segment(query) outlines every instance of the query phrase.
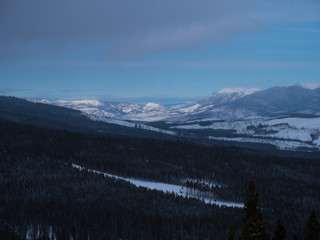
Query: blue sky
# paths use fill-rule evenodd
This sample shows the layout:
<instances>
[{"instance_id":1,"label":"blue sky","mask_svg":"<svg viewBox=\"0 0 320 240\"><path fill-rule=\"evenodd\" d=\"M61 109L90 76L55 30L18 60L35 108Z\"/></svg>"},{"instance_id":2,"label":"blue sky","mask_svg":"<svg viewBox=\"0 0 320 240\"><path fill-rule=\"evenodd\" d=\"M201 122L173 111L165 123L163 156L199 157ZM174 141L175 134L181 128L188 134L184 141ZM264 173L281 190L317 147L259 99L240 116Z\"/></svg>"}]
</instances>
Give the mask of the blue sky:
<instances>
[{"instance_id":1,"label":"blue sky","mask_svg":"<svg viewBox=\"0 0 320 240\"><path fill-rule=\"evenodd\" d=\"M222 1L202 0L197 1L183 0L154 2L149 0L116 1L86 0L55 1L23 0L5 0L0 3L0 80L0 94L22 97L61 98L95 98L112 101L149 102L170 103L192 101L224 88L239 87L264 89L277 85L283 85L294 82L320 82L320 2L315 0L271 0L267 2L258 0L226 0Z\"/></svg>"}]
</instances>

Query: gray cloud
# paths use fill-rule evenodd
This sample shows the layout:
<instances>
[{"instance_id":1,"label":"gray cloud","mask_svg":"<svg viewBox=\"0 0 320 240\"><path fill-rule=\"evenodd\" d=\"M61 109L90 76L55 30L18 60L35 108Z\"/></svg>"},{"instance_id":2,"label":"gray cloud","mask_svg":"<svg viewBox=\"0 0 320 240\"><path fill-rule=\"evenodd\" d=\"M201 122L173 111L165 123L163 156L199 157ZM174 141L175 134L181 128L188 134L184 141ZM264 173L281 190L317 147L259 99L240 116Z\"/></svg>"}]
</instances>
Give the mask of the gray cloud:
<instances>
[{"instance_id":1,"label":"gray cloud","mask_svg":"<svg viewBox=\"0 0 320 240\"><path fill-rule=\"evenodd\" d=\"M70 89L63 89L62 92L65 93L72 93L74 91Z\"/></svg>"},{"instance_id":2,"label":"gray cloud","mask_svg":"<svg viewBox=\"0 0 320 240\"><path fill-rule=\"evenodd\" d=\"M0 88L0 94L4 94L9 93L20 91L19 89L5 88Z\"/></svg>"},{"instance_id":3,"label":"gray cloud","mask_svg":"<svg viewBox=\"0 0 320 240\"><path fill-rule=\"evenodd\" d=\"M284 0L280 1L272 0L268 1L269 8L265 13L263 0L200 0L196 1L188 0L163 0L159 1L141 0L133 0L129 1L121 0L57 0L53 1L33 0L2 0L0 8L0 56L4 59L9 60L14 57L28 55L57 54L72 46L88 46L97 44L106 46L110 51L100 54L107 59L130 59L162 51L193 48L212 42L220 42L238 32L254 30L275 16L281 16L282 9L291 9L291 6L301 4L303 0ZM313 0L309 0L311 5L317 3Z\"/></svg>"}]
</instances>

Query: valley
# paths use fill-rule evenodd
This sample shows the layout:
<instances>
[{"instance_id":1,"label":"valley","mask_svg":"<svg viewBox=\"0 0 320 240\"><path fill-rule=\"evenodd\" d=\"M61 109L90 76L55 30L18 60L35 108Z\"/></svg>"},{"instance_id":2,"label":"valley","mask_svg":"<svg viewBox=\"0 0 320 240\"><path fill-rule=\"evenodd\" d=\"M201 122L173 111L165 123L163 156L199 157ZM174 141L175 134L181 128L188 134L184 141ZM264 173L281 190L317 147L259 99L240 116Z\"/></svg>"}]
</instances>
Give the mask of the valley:
<instances>
[{"instance_id":1,"label":"valley","mask_svg":"<svg viewBox=\"0 0 320 240\"><path fill-rule=\"evenodd\" d=\"M119 103L109 103L96 100L58 100L54 101L46 100L34 100L37 102L66 107L79 110L93 120L134 128L143 129L176 136L181 138L202 139L224 142L243 143L258 145L270 145L280 150L303 151L319 151L320 147L320 89L318 85L302 83L268 89L266 90L237 88L233 89L223 89L191 105L166 106L153 103L142 104ZM291 98L296 102L288 104Z\"/></svg>"}]
</instances>

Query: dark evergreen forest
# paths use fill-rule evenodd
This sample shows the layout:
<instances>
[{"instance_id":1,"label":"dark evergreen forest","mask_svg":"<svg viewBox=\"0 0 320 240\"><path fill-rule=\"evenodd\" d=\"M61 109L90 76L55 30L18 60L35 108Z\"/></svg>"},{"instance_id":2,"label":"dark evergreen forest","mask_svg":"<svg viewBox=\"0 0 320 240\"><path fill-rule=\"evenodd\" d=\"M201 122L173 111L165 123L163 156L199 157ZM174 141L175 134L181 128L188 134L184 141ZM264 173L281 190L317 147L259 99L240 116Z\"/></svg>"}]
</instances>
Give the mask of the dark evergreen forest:
<instances>
[{"instance_id":1,"label":"dark evergreen forest","mask_svg":"<svg viewBox=\"0 0 320 240\"><path fill-rule=\"evenodd\" d=\"M137 188L126 182L83 171L79 171L71 167L72 162L85 167L123 176L173 183L179 183L186 178L203 179L221 184L211 190L218 199L240 202L244 202L247 196L248 181L254 180L259 194L259 208L263 214L267 232L273 232L279 218L286 229L288 239L292 239L295 233L301 240L305 234L307 221L311 211L320 212L320 160L274 156L238 147L204 146L190 142L96 135L35 127L4 121L0 121L0 210L1 236L14 239L23 239L27 234L38 233L41 240L53 233L60 239L68 239L70 235L75 239L117 239L226 239L231 225L236 239L242 232L244 210L237 208L229 208L206 204L194 199L188 199L143 188Z\"/></svg>"}]
</instances>

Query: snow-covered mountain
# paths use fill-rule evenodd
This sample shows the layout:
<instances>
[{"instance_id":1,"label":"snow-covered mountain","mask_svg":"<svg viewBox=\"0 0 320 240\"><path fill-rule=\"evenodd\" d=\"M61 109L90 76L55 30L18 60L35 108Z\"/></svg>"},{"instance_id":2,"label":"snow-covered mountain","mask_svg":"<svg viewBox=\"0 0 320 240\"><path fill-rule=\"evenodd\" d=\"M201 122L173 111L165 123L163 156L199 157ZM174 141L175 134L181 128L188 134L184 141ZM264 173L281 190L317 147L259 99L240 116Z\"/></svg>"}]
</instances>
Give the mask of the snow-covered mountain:
<instances>
[{"instance_id":1,"label":"snow-covered mountain","mask_svg":"<svg viewBox=\"0 0 320 240\"><path fill-rule=\"evenodd\" d=\"M56 118L53 114L59 110L64 122L70 125L73 121L69 120L68 115L76 115L78 119L90 117L91 121L87 121L85 125L95 124L99 127L99 122L105 122L115 129L114 125L119 125L128 129L150 131L171 136L195 139L199 138L216 144L216 140L224 144L234 144L247 147L259 145L264 148L273 145L280 149L291 150L320 151L320 87L295 85L276 87L262 91L224 90L211 95L205 99L187 107L167 107L159 104L149 103L144 105L124 103L110 103L94 100L85 100L73 101L59 100L55 101L41 100L42 103L47 103L80 110L88 116L84 116L80 112L51 106L45 108L45 104L39 104L35 107L29 108L23 107L27 101L16 101L14 106L6 101L2 104L7 117L10 119L17 118L7 114L12 107L17 112L24 111L23 119L35 119L28 112L36 109L38 113L44 115L47 120L40 123L52 123L51 117ZM140 122L131 120L128 118L148 121L162 119L162 122Z\"/></svg>"},{"instance_id":2,"label":"snow-covered mountain","mask_svg":"<svg viewBox=\"0 0 320 240\"><path fill-rule=\"evenodd\" d=\"M226 103L231 102L238 99L256 92L260 91L260 89L256 88L249 89L239 88L226 88L214 93L200 101L198 103L203 106L213 105L217 105Z\"/></svg>"},{"instance_id":3,"label":"snow-covered mountain","mask_svg":"<svg viewBox=\"0 0 320 240\"><path fill-rule=\"evenodd\" d=\"M97 117L103 117L110 118L131 120L144 121L158 121L170 116L173 112L172 109L162 105L154 103L140 104L124 103L110 102L106 102L95 100L48 100L43 99L39 100L35 100L33 101L60 106L74 109L79 110L87 114L96 116Z\"/></svg>"},{"instance_id":4,"label":"snow-covered mountain","mask_svg":"<svg viewBox=\"0 0 320 240\"><path fill-rule=\"evenodd\" d=\"M220 107L213 109L212 114L217 114L221 113L230 118L240 118L256 116L276 116L288 114L300 113L320 115L320 88L311 88L298 85L291 85L293 86L275 87L248 95L244 97L220 106Z\"/></svg>"},{"instance_id":5,"label":"snow-covered mountain","mask_svg":"<svg viewBox=\"0 0 320 240\"><path fill-rule=\"evenodd\" d=\"M195 115L204 113L209 109L222 104L227 103L259 91L259 89L228 88L214 93L200 101L190 105L171 106L169 107L155 103L140 104L109 102L105 102L97 100L56 100L38 99L32 101L66 107L79 110L87 114L94 115L98 117L114 118L119 119L143 121L156 121L168 119L188 118L189 114Z\"/></svg>"},{"instance_id":6,"label":"snow-covered mountain","mask_svg":"<svg viewBox=\"0 0 320 240\"><path fill-rule=\"evenodd\" d=\"M78 100L74 101L68 100L58 100L54 101L44 100L40 100L40 102L66 107L79 110L85 113L99 117L116 118L116 119L142 121L158 121L162 120L179 121L186 121L207 118L224 120L231 119L240 119L260 116L264 117L277 116L289 114L300 113L320 115L320 83L296 83L288 85L270 88L266 90L235 88L222 89L199 101L187 106L166 106L155 103L139 104L108 102L94 100Z\"/></svg>"},{"instance_id":7,"label":"snow-covered mountain","mask_svg":"<svg viewBox=\"0 0 320 240\"><path fill-rule=\"evenodd\" d=\"M188 112L175 119L177 122L179 119L183 121L200 119L205 118L219 119L223 120L230 119L242 119L244 118L261 116L266 117L298 113L303 113L307 114L320 115L320 84L316 83L301 83L286 86L276 87L261 91L253 90L241 91L242 95L237 92L237 95L225 94L222 99L218 98L221 96L220 92L214 94L192 106L194 110Z\"/></svg>"},{"instance_id":8,"label":"snow-covered mountain","mask_svg":"<svg viewBox=\"0 0 320 240\"><path fill-rule=\"evenodd\" d=\"M214 93L203 99L189 106L182 108L178 109L180 114L176 116L176 120L181 119L185 119L194 118L192 119L202 118L202 115L206 115L206 113L208 113L218 106L224 104L226 104L241 98L254 93L260 91L260 89L254 88L250 89L238 88L226 88ZM214 118L218 116L211 116L212 117Z\"/></svg>"}]
</instances>

